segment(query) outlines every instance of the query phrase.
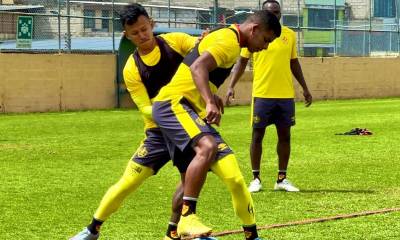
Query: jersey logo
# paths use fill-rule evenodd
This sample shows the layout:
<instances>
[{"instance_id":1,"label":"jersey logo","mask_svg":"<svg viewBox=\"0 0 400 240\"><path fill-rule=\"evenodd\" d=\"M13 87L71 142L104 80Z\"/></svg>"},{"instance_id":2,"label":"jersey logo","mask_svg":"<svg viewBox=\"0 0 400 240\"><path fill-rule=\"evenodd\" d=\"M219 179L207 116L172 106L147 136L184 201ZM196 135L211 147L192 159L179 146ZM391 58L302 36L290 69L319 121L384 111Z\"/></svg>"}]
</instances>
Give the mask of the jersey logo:
<instances>
[{"instance_id":1,"label":"jersey logo","mask_svg":"<svg viewBox=\"0 0 400 240\"><path fill-rule=\"evenodd\" d=\"M187 214L189 210L189 206L184 204L182 207L182 211L181 215L183 215Z\"/></svg>"},{"instance_id":2,"label":"jersey logo","mask_svg":"<svg viewBox=\"0 0 400 240\"><path fill-rule=\"evenodd\" d=\"M228 149L228 145L225 143L221 143L218 145L218 149L219 151L223 151L227 149Z\"/></svg>"},{"instance_id":3,"label":"jersey logo","mask_svg":"<svg viewBox=\"0 0 400 240\"><path fill-rule=\"evenodd\" d=\"M145 157L148 153L148 152L145 146L143 144L137 151L136 155L139 157Z\"/></svg>"},{"instance_id":4,"label":"jersey logo","mask_svg":"<svg viewBox=\"0 0 400 240\"><path fill-rule=\"evenodd\" d=\"M252 232L248 231L244 231L245 235L245 238L248 239L252 236Z\"/></svg>"},{"instance_id":5,"label":"jersey logo","mask_svg":"<svg viewBox=\"0 0 400 240\"><path fill-rule=\"evenodd\" d=\"M285 36L284 35L281 39L283 44L286 44L286 46L289 42L288 38Z\"/></svg>"},{"instance_id":6,"label":"jersey logo","mask_svg":"<svg viewBox=\"0 0 400 240\"><path fill-rule=\"evenodd\" d=\"M260 117L256 115L254 115L253 118L253 123L256 124L260 122Z\"/></svg>"},{"instance_id":7,"label":"jersey logo","mask_svg":"<svg viewBox=\"0 0 400 240\"><path fill-rule=\"evenodd\" d=\"M285 179L286 177L287 176L283 174L279 174L278 176L278 180L281 181Z\"/></svg>"},{"instance_id":8,"label":"jersey logo","mask_svg":"<svg viewBox=\"0 0 400 240\"><path fill-rule=\"evenodd\" d=\"M254 215L254 208L252 204L248 204L248 212L253 215Z\"/></svg>"}]
</instances>

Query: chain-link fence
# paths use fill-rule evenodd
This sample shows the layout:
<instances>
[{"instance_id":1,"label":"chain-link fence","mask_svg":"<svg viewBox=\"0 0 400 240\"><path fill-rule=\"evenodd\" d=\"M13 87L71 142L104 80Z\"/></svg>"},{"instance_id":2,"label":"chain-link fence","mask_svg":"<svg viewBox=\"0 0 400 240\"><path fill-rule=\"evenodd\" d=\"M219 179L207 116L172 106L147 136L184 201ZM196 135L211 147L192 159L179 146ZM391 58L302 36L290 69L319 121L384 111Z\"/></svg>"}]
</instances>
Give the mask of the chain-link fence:
<instances>
[{"instance_id":1,"label":"chain-link fence","mask_svg":"<svg viewBox=\"0 0 400 240\"><path fill-rule=\"evenodd\" d=\"M10 51L73 52L80 51L86 52L97 51L113 52L117 50L122 30L118 18L118 13L122 7L130 2L138 2L145 6L150 15L156 20L158 31L183 31L191 33L199 33L203 29L233 23L240 23L252 12L261 8L264 1L232 0L154 0L131 1L123 0L88 0L84 1L72 0L0 0L0 52ZM279 0L282 11L282 23L297 32L299 55L306 56L398 56L400 52L400 27L399 22L400 0Z\"/></svg>"}]
</instances>

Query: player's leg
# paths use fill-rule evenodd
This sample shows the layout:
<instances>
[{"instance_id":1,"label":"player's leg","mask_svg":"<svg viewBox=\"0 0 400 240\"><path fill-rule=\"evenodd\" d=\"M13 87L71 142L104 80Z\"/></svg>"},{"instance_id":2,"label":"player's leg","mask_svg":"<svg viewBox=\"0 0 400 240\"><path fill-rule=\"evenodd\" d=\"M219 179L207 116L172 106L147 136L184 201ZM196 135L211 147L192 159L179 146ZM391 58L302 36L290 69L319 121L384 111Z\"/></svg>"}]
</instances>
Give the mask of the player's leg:
<instances>
[{"instance_id":1,"label":"player's leg","mask_svg":"<svg viewBox=\"0 0 400 240\"><path fill-rule=\"evenodd\" d=\"M256 192L260 191L262 187L261 183L260 170L261 160L263 148L262 147L263 140L265 133L265 129L267 128L253 128L252 132L252 136L250 148L250 154L253 177L253 179L249 186L249 191L252 192Z\"/></svg>"},{"instance_id":2,"label":"player's leg","mask_svg":"<svg viewBox=\"0 0 400 240\"><path fill-rule=\"evenodd\" d=\"M250 182L249 189L250 192L256 192L260 191L262 187L260 173L260 169L263 147L263 141L265 134L266 127L271 124L270 120L271 120L274 108L274 103L263 98L253 98L252 115L252 138L250 148L250 154L252 169L253 176L253 180Z\"/></svg>"},{"instance_id":3,"label":"player's leg","mask_svg":"<svg viewBox=\"0 0 400 240\"><path fill-rule=\"evenodd\" d=\"M278 112L278 116L275 123L276 125L278 140L277 146L278 164L278 175L274 190L282 190L294 192L300 191L291 182L287 180L287 169L289 161L291 149L291 126L295 125L294 112L295 112L294 101L291 99L283 99L278 101L279 110Z\"/></svg>"},{"instance_id":4,"label":"player's leg","mask_svg":"<svg viewBox=\"0 0 400 240\"><path fill-rule=\"evenodd\" d=\"M146 131L146 138L137 150L127 166L123 175L117 183L110 187L102 199L99 206L94 215L91 223L83 231L72 238L74 240L84 240L97 239L99 234L100 228L104 221L106 221L114 212L118 210L125 198L133 192L149 177L157 173L157 171L169 161L170 157L162 135L159 129L150 129Z\"/></svg>"},{"instance_id":5,"label":"player's leg","mask_svg":"<svg viewBox=\"0 0 400 240\"><path fill-rule=\"evenodd\" d=\"M277 131L278 141L277 146L278 164L279 169L277 182L282 182L282 180L286 178L286 173L290 155L291 147L290 138L291 140L290 131L291 127L278 127L277 125Z\"/></svg>"},{"instance_id":6,"label":"player's leg","mask_svg":"<svg viewBox=\"0 0 400 240\"><path fill-rule=\"evenodd\" d=\"M178 240L181 238L180 237L177 231L177 227L179 222L182 209L183 197L183 188L182 183L179 183L173 196L172 203L172 212L168 226L166 234L164 238L164 240Z\"/></svg>"},{"instance_id":7,"label":"player's leg","mask_svg":"<svg viewBox=\"0 0 400 240\"><path fill-rule=\"evenodd\" d=\"M71 240L93 240L99 238L100 227L108 218L113 213L120 207L123 201L126 197L140 186L144 181L146 179L154 173L152 169L141 165L133 161L129 161L124 173L117 183L110 187L106 193L103 197L98 208L95 213L91 222L83 231L74 236Z\"/></svg>"},{"instance_id":8,"label":"player's leg","mask_svg":"<svg viewBox=\"0 0 400 240\"><path fill-rule=\"evenodd\" d=\"M211 233L212 229L204 225L199 219L196 214L196 208L199 195L204 183L206 179L207 173L210 168L212 160L216 158L215 157L217 146L214 138L210 135L205 135L198 139L198 140L194 147L195 156L190 162L185 173L183 203L181 218L178 227L178 233L182 235L197 236L207 236Z\"/></svg>"},{"instance_id":9,"label":"player's leg","mask_svg":"<svg viewBox=\"0 0 400 240\"><path fill-rule=\"evenodd\" d=\"M166 137L170 141L181 151L189 150L194 151L195 155L190 160L185 171L186 175L185 179L182 214L178 227L178 232L183 235L200 236L209 235L211 232L211 228L205 226L198 218L196 214L196 207L199 194L206 178L207 172L215 158L217 147L215 140L212 135L213 129L203 121L185 99L176 100L161 102L155 102L153 106L153 117Z\"/></svg>"},{"instance_id":10,"label":"player's leg","mask_svg":"<svg viewBox=\"0 0 400 240\"><path fill-rule=\"evenodd\" d=\"M231 194L232 201L235 212L242 222L246 240L251 240L259 238L257 233L255 217L253 201L249 191L248 190L234 154L231 153L223 157L213 164L211 168L214 173L224 182Z\"/></svg>"}]
</instances>

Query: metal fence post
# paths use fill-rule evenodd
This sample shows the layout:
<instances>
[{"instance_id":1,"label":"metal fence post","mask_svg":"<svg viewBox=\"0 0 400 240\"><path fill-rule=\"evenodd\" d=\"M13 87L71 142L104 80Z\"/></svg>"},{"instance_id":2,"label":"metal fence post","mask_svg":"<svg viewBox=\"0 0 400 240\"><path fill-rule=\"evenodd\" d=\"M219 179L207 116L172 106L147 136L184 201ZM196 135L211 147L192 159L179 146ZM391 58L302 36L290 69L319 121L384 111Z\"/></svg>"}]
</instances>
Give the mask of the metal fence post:
<instances>
[{"instance_id":1,"label":"metal fence post","mask_svg":"<svg viewBox=\"0 0 400 240\"><path fill-rule=\"evenodd\" d=\"M115 22L114 24L115 20L115 14L114 16L115 8L115 2L116 1L112 0L112 46L113 44L112 49L112 53L115 53L115 26L114 28Z\"/></svg>"},{"instance_id":2,"label":"metal fence post","mask_svg":"<svg viewBox=\"0 0 400 240\"><path fill-rule=\"evenodd\" d=\"M336 0L334 0L334 56L338 55L337 54L337 25L336 12L337 14L336 10L336 6L337 4Z\"/></svg>"},{"instance_id":3,"label":"metal fence post","mask_svg":"<svg viewBox=\"0 0 400 240\"><path fill-rule=\"evenodd\" d=\"M58 0L58 17L57 15L58 21L58 50L60 54L61 52L61 5L60 1L62 0Z\"/></svg>"},{"instance_id":4,"label":"metal fence post","mask_svg":"<svg viewBox=\"0 0 400 240\"><path fill-rule=\"evenodd\" d=\"M171 21L170 22L171 16L171 2L172 1L168 0L168 26L170 29L170 25ZM176 25L176 22L175 23Z\"/></svg>"},{"instance_id":5,"label":"metal fence post","mask_svg":"<svg viewBox=\"0 0 400 240\"><path fill-rule=\"evenodd\" d=\"M399 18L400 10L399 1L394 2L396 3L396 11L397 33L398 39L397 43L398 51L398 56L400 56L400 16Z\"/></svg>"},{"instance_id":6,"label":"metal fence post","mask_svg":"<svg viewBox=\"0 0 400 240\"><path fill-rule=\"evenodd\" d=\"M370 8L369 15L370 13L369 20L369 36L368 51L369 49L368 53L368 56L371 56L371 48L372 32L372 1L374 0L370 0Z\"/></svg>"},{"instance_id":7,"label":"metal fence post","mask_svg":"<svg viewBox=\"0 0 400 240\"><path fill-rule=\"evenodd\" d=\"M218 16L217 18L218 4L218 0L214 0L214 4L213 19L213 24L215 28L217 25L217 20Z\"/></svg>"},{"instance_id":8,"label":"metal fence post","mask_svg":"<svg viewBox=\"0 0 400 240\"><path fill-rule=\"evenodd\" d=\"M297 46L298 44L297 50L299 54L300 52L300 46L301 48L300 41L301 30L300 21L300 16L301 12L300 7L301 7L300 2L300 0L297 0L298 11L297 22ZM304 56L304 53L303 54Z\"/></svg>"},{"instance_id":9,"label":"metal fence post","mask_svg":"<svg viewBox=\"0 0 400 240\"><path fill-rule=\"evenodd\" d=\"M66 0L67 16L67 29L66 38L65 42L66 40L66 45L69 53L70 51L71 53L71 31L70 26L71 28L70 23L71 25L70 20L70 7L69 0Z\"/></svg>"}]
</instances>

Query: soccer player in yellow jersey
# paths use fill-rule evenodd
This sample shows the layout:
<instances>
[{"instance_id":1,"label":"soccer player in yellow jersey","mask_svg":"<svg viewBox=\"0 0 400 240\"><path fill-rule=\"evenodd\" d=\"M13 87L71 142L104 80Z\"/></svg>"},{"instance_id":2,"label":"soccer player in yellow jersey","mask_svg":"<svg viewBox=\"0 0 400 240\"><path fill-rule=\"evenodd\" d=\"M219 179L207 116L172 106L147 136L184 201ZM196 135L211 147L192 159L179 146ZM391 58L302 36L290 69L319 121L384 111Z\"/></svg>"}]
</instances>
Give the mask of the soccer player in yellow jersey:
<instances>
[{"instance_id":1,"label":"soccer player in yellow jersey","mask_svg":"<svg viewBox=\"0 0 400 240\"><path fill-rule=\"evenodd\" d=\"M248 17L242 25L234 25L211 32L186 56L169 84L163 87L153 103L153 117L163 133L168 140L170 151L190 151L194 153L194 157L185 159L172 159L182 174L184 190L182 213L178 227L178 234L194 236L207 235L212 229L204 225L196 215L196 205L199 194L206 178L207 172L210 168L223 181L231 192L233 204L236 213L242 222L246 240L258 239L252 198L246 186L235 157L232 151L211 124L219 124L223 110L223 102L215 93L218 87L225 81L238 57L242 47L247 47L250 51L255 52L267 48L269 43L280 35L281 27L276 16L266 11L258 11Z\"/></svg>"},{"instance_id":2,"label":"soccer player in yellow jersey","mask_svg":"<svg viewBox=\"0 0 400 240\"><path fill-rule=\"evenodd\" d=\"M159 129L152 119L152 101L162 86L168 83L182 61L184 56L194 47L197 37L192 37L183 33L171 33L154 36L153 31L154 23L140 4L132 4L125 7L121 14L121 19L125 36L137 46L137 50L128 59L123 72L125 82L128 90L133 100L142 114L144 121L146 138L130 160L124 174L118 182L110 188L104 196L89 226L72 238L74 240L92 240L98 238L100 227L120 206L125 198L134 191L149 177L153 175L171 159L167 146ZM183 191L180 185L174 195L173 204L173 211L165 239L180 239L176 231L181 209ZM177 150L173 158L182 157L182 153Z\"/></svg>"},{"instance_id":3,"label":"soccer player in yellow jersey","mask_svg":"<svg viewBox=\"0 0 400 240\"><path fill-rule=\"evenodd\" d=\"M252 140L250 148L251 163L254 178L250 184L249 188L250 192L257 192L261 190L260 170L260 166L262 151L262 143L266 127L271 124L275 124L278 136L277 151L279 162L278 176L274 188L276 190L283 190L293 192L300 191L291 182L286 179L286 174L290 153L290 131L295 122L294 87L293 89L292 73L303 88L306 107L310 106L312 102L312 97L303 76L302 70L297 57L296 40L295 33L287 27L282 27L282 32L281 36L271 43L268 49L252 54L253 60L254 75L253 86L252 123L253 127ZM247 49L243 49L240 57L234 69L226 97L229 103L229 98L234 96L234 86L242 74L251 55ZM268 0L263 3L263 9L269 11L274 14L279 18L281 17L281 11L279 2L272 0Z\"/></svg>"}]
</instances>

